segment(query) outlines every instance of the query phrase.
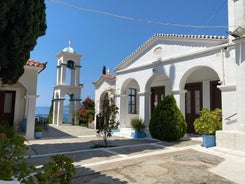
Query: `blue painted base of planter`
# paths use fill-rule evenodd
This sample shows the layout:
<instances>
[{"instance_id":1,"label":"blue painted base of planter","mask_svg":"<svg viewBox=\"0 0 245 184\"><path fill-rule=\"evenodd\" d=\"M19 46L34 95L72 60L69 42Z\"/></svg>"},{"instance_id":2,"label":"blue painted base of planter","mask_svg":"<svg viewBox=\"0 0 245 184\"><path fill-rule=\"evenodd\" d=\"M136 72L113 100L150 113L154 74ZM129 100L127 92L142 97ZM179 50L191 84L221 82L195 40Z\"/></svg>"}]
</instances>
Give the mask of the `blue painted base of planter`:
<instances>
[{"instance_id":1,"label":"blue painted base of planter","mask_svg":"<svg viewBox=\"0 0 245 184\"><path fill-rule=\"evenodd\" d=\"M111 131L111 134L118 132L120 132L120 129L115 129Z\"/></svg>"},{"instance_id":2,"label":"blue painted base of planter","mask_svg":"<svg viewBox=\"0 0 245 184\"><path fill-rule=\"evenodd\" d=\"M203 141L203 146L207 148L216 146L216 139L215 135L202 135Z\"/></svg>"},{"instance_id":3,"label":"blue painted base of planter","mask_svg":"<svg viewBox=\"0 0 245 184\"><path fill-rule=\"evenodd\" d=\"M134 131L136 132L132 132L131 135L132 138L143 138L147 136L145 132L144 132Z\"/></svg>"},{"instance_id":4,"label":"blue painted base of planter","mask_svg":"<svg viewBox=\"0 0 245 184\"><path fill-rule=\"evenodd\" d=\"M42 138L42 132L35 132L34 135L36 139L38 139Z\"/></svg>"}]
</instances>

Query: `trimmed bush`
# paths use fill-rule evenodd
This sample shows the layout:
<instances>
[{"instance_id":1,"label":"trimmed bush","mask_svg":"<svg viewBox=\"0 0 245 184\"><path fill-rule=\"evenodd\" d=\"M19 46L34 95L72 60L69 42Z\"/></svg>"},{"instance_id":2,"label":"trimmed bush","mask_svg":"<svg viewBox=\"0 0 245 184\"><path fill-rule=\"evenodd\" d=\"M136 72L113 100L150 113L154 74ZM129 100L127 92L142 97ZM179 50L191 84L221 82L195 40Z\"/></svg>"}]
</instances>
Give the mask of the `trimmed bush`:
<instances>
[{"instance_id":1,"label":"trimmed bush","mask_svg":"<svg viewBox=\"0 0 245 184\"><path fill-rule=\"evenodd\" d=\"M151 118L149 126L149 130L151 134L152 137L159 140L172 141L178 140L184 136L186 132L187 128L187 124L182 114L182 113L177 106L175 99L173 96L174 95L170 95L165 97L164 101L159 102Z\"/></svg>"}]
</instances>

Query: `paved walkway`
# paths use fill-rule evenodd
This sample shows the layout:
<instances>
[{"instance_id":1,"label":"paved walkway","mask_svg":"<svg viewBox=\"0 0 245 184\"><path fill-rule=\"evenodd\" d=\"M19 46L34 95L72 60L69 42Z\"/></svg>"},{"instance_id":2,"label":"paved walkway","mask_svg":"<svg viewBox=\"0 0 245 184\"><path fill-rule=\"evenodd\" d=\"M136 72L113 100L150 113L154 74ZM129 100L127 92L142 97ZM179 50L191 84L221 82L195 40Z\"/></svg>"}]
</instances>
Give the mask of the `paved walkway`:
<instances>
[{"instance_id":1,"label":"paved walkway","mask_svg":"<svg viewBox=\"0 0 245 184\"><path fill-rule=\"evenodd\" d=\"M245 183L245 156L241 153L229 152L229 150L222 150L215 148L203 148L199 138L187 138L181 141L175 142L162 142L154 140L140 140L128 139L120 137L112 136L108 143L115 147L105 148L91 149L91 147L98 143L102 143L101 139L95 136L95 130L82 127L72 126L63 126L61 127L49 126L48 131L44 132L44 138L28 141L30 148L28 162L40 168L43 163L48 161L51 155L60 154L66 154L74 159L74 164L77 169L77 173L73 180L73 183L152 183L223 183Z\"/></svg>"}]
</instances>

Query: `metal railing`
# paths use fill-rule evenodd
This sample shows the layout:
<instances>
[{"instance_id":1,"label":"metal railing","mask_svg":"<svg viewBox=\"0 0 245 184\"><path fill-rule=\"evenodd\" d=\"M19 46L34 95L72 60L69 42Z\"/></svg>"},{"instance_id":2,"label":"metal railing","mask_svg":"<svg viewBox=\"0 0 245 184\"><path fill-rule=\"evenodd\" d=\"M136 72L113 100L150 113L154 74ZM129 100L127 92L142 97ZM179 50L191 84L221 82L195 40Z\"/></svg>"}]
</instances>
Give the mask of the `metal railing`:
<instances>
[{"instance_id":1,"label":"metal railing","mask_svg":"<svg viewBox=\"0 0 245 184\"><path fill-rule=\"evenodd\" d=\"M230 121L231 119L229 118L235 117L233 116L237 115L237 113L235 113L226 118L224 119Z\"/></svg>"}]
</instances>

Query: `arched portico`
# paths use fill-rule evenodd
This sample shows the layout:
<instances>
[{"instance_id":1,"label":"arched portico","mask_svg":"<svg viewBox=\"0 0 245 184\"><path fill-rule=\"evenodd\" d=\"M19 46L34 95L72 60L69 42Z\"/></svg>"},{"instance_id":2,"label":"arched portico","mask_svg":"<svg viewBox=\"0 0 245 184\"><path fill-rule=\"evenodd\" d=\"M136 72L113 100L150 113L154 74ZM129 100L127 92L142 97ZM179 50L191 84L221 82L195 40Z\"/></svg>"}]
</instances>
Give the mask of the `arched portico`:
<instances>
[{"instance_id":1,"label":"arched portico","mask_svg":"<svg viewBox=\"0 0 245 184\"><path fill-rule=\"evenodd\" d=\"M183 76L180 81L180 89L183 93L179 93L180 105L181 109L185 117L188 124L188 133L195 133L193 123L195 119L199 117L200 110L203 108L208 108L212 110L216 108L222 108L221 95L221 91L216 87L219 85L220 79L216 71L209 67L205 66L197 66L189 69Z\"/></svg>"}]
</instances>

